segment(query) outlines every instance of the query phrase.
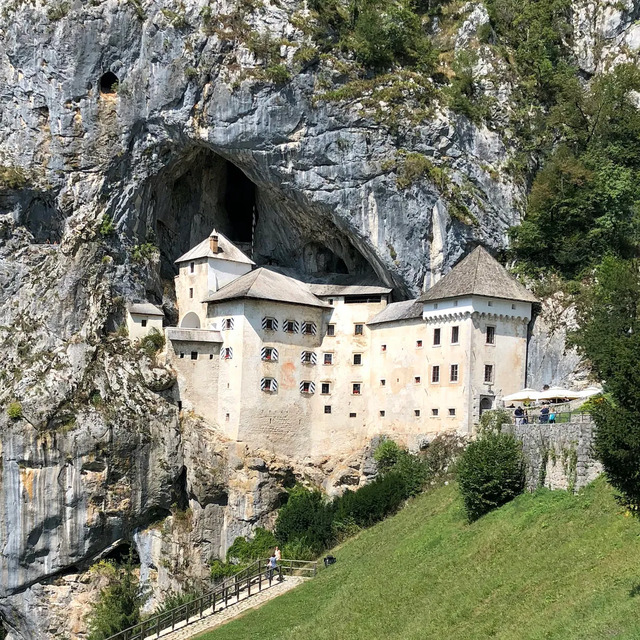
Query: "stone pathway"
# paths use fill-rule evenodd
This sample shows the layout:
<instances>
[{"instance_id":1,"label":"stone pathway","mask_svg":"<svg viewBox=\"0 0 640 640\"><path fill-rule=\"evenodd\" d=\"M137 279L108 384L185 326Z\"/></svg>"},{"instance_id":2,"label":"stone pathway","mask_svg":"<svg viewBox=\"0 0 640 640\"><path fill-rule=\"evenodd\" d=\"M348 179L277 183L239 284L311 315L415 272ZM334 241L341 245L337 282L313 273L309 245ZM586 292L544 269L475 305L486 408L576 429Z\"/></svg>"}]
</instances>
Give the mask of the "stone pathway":
<instances>
[{"instance_id":1,"label":"stone pathway","mask_svg":"<svg viewBox=\"0 0 640 640\"><path fill-rule=\"evenodd\" d=\"M212 629L228 621L246 611L259 606L267 601L280 595L309 579L295 576L286 576L282 583L274 581L271 587L267 587L247 598L246 593L241 593L240 601L231 603L225 608L216 606L217 612L213 616L210 609L204 612L207 617L200 619L198 615L192 618L193 622L187 625L184 621L176 625L175 631L166 630L158 636L164 640L186 640L196 635ZM147 640L154 640L157 635L151 635Z\"/></svg>"}]
</instances>

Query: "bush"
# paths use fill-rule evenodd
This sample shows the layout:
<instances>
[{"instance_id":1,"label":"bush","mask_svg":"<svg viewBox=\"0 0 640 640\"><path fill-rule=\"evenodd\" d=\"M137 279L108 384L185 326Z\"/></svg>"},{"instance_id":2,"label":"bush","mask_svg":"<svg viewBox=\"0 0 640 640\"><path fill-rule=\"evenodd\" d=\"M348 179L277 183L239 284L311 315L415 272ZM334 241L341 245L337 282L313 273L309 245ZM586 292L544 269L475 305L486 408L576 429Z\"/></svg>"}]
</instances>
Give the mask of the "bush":
<instances>
[{"instance_id":1,"label":"bush","mask_svg":"<svg viewBox=\"0 0 640 640\"><path fill-rule=\"evenodd\" d=\"M7 408L7 414L9 418L16 420L22 418L23 415L21 403L14 401L9 404Z\"/></svg>"},{"instance_id":2,"label":"bush","mask_svg":"<svg viewBox=\"0 0 640 640\"><path fill-rule=\"evenodd\" d=\"M167 594L160 605L156 607L152 615L157 615L186 604L195 600L202 595L202 591L190 589L181 593L171 590Z\"/></svg>"},{"instance_id":3,"label":"bush","mask_svg":"<svg viewBox=\"0 0 640 640\"><path fill-rule=\"evenodd\" d=\"M481 415L478 427L479 434L484 434L492 432L500 432L504 424L510 424L512 421L511 414L507 411L503 409L487 410Z\"/></svg>"},{"instance_id":4,"label":"bush","mask_svg":"<svg viewBox=\"0 0 640 640\"><path fill-rule=\"evenodd\" d=\"M99 231L100 236L105 237L111 236L115 230L115 225L111 217L107 214L105 214L102 219Z\"/></svg>"},{"instance_id":5,"label":"bush","mask_svg":"<svg viewBox=\"0 0 640 640\"><path fill-rule=\"evenodd\" d=\"M374 455L374 459L376 463L378 471L383 472L383 473L391 469L397 462L401 452L399 445L392 440L388 439L382 441L375 450Z\"/></svg>"},{"instance_id":6,"label":"bush","mask_svg":"<svg viewBox=\"0 0 640 640\"><path fill-rule=\"evenodd\" d=\"M273 533L263 528L259 527L254 530L254 536L252 540L248 540L241 536L236 538L227 552L227 560L235 559L236 560L246 562L260 558L267 558L277 543L276 539Z\"/></svg>"},{"instance_id":7,"label":"bush","mask_svg":"<svg viewBox=\"0 0 640 640\"><path fill-rule=\"evenodd\" d=\"M232 576L242 570L246 566L243 564L239 564L225 563L218 559L215 559L210 562L210 576L213 581L218 581L224 578Z\"/></svg>"},{"instance_id":8,"label":"bush","mask_svg":"<svg viewBox=\"0 0 640 640\"><path fill-rule=\"evenodd\" d=\"M154 357L164 346L165 342L164 335L154 327L149 333L140 340L140 348L150 357Z\"/></svg>"},{"instance_id":9,"label":"bush","mask_svg":"<svg viewBox=\"0 0 640 640\"><path fill-rule=\"evenodd\" d=\"M466 513L469 521L473 521L490 511L508 502L521 493L524 488L524 462L520 443L512 435L492 432L488 433L469 445L461 457L458 469L458 479Z\"/></svg>"},{"instance_id":10,"label":"bush","mask_svg":"<svg viewBox=\"0 0 640 640\"><path fill-rule=\"evenodd\" d=\"M437 436L427 447L422 456L429 478L432 482L437 479L441 480L451 475L459 458L465 450L466 442L462 437L455 433L442 433Z\"/></svg>"}]
</instances>

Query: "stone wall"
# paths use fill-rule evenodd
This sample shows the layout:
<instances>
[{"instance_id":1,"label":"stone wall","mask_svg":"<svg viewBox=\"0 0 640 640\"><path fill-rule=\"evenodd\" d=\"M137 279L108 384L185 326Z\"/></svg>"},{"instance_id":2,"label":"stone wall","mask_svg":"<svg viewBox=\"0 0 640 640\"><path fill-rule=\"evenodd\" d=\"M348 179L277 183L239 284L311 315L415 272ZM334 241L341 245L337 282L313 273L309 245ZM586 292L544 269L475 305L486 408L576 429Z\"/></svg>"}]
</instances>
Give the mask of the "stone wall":
<instances>
[{"instance_id":1,"label":"stone wall","mask_svg":"<svg viewBox=\"0 0 640 640\"><path fill-rule=\"evenodd\" d=\"M552 489L564 489L576 491L595 479L603 470L601 464L594 458L592 448L595 424L588 416L574 416L571 423L511 425L502 428L511 430L522 443L526 461L526 484L530 491L542 486Z\"/></svg>"}]
</instances>

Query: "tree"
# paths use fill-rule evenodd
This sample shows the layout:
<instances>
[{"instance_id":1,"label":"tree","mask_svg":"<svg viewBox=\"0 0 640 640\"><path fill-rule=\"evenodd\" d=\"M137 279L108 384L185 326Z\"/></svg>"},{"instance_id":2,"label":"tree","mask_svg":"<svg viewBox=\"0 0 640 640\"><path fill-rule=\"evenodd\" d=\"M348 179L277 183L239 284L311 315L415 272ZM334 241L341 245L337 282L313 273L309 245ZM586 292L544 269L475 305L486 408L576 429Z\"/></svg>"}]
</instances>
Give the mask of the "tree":
<instances>
[{"instance_id":1,"label":"tree","mask_svg":"<svg viewBox=\"0 0 640 640\"><path fill-rule=\"evenodd\" d=\"M469 445L461 457L458 469L458 479L466 513L469 521L474 521L483 515L513 499L524 490L524 462L520 443L512 435L499 432L488 432Z\"/></svg>"},{"instance_id":2,"label":"tree","mask_svg":"<svg viewBox=\"0 0 640 640\"><path fill-rule=\"evenodd\" d=\"M98 599L88 617L89 640L103 640L118 632L135 625L140 621L140 614L141 608L148 598L148 594L140 588L139 580L135 572L132 556L130 555L122 566L115 567L108 586L102 590Z\"/></svg>"},{"instance_id":3,"label":"tree","mask_svg":"<svg viewBox=\"0 0 640 640\"><path fill-rule=\"evenodd\" d=\"M628 260L607 256L596 271L593 286L586 290L578 305L580 329L572 335L572 341L589 361L593 370L603 382L609 396L596 403L591 412L596 423L595 450L612 485L621 492L625 502L637 512L640 504L640 262L636 259Z\"/></svg>"}]
</instances>

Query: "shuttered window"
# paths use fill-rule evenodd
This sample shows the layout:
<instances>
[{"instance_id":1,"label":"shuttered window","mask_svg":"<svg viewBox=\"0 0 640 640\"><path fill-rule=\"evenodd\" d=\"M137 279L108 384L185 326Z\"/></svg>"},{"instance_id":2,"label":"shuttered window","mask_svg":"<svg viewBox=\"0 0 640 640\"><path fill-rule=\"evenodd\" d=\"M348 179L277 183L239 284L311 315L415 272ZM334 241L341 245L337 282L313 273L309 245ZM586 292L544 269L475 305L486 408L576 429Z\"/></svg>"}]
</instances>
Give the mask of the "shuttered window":
<instances>
[{"instance_id":1,"label":"shuttered window","mask_svg":"<svg viewBox=\"0 0 640 640\"><path fill-rule=\"evenodd\" d=\"M221 351L221 359L225 360L229 360L233 358L233 348L231 347L226 347L228 348L223 348Z\"/></svg>"},{"instance_id":2,"label":"shuttered window","mask_svg":"<svg viewBox=\"0 0 640 640\"><path fill-rule=\"evenodd\" d=\"M277 319L270 317L264 317L262 320L262 329L268 331L277 331L278 327L278 323Z\"/></svg>"},{"instance_id":3,"label":"shuttered window","mask_svg":"<svg viewBox=\"0 0 640 640\"><path fill-rule=\"evenodd\" d=\"M232 330L234 327L234 318L224 318L222 322L222 330Z\"/></svg>"},{"instance_id":4,"label":"shuttered window","mask_svg":"<svg viewBox=\"0 0 640 640\"><path fill-rule=\"evenodd\" d=\"M315 392L315 383L310 381L302 381L300 384L300 393L305 394L314 394Z\"/></svg>"},{"instance_id":5,"label":"shuttered window","mask_svg":"<svg viewBox=\"0 0 640 640\"><path fill-rule=\"evenodd\" d=\"M278 361L278 352L276 348L268 347L263 347L261 350L261 359L264 361Z\"/></svg>"},{"instance_id":6,"label":"shuttered window","mask_svg":"<svg viewBox=\"0 0 640 640\"><path fill-rule=\"evenodd\" d=\"M283 330L288 333L298 333L300 329L299 323L297 321L293 320L286 320L283 326Z\"/></svg>"},{"instance_id":7,"label":"shuttered window","mask_svg":"<svg viewBox=\"0 0 640 640\"><path fill-rule=\"evenodd\" d=\"M316 324L313 322L310 322L306 321L302 323L302 333L308 335L316 335L317 331Z\"/></svg>"},{"instance_id":8,"label":"shuttered window","mask_svg":"<svg viewBox=\"0 0 640 640\"><path fill-rule=\"evenodd\" d=\"M314 365L317 364L317 356L314 352L308 351L303 351L301 354L301 363Z\"/></svg>"},{"instance_id":9,"label":"shuttered window","mask_svg":"<svg viewBox=\"0 0 640 640\"><path fill-rule=\"evenodd\" d=\"M261 391L274 393L278 390L278 385L277 381L273 378L262 378L260 387Z\"/></svg>"}]
</instances>

